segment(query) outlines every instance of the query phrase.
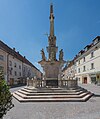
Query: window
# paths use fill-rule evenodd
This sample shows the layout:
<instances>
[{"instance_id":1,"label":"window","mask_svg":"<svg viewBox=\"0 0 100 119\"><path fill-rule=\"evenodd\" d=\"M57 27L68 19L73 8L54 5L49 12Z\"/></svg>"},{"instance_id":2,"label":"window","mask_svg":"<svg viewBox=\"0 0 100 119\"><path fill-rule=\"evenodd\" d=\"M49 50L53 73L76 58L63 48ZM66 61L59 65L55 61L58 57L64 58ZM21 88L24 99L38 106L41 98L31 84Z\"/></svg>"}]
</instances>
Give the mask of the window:
<instances>
[{"instance_id":1,"label":"window","mask_svg":"<svg viewBox=\"0 0 100 119\"><path fill-rule=\"evenodd\" d=\"M10 70L10 75L12 75L12 70Z\"/></svg>"},{"instance_id":2,"label":"window","mask_svg":"<svg viewBox=\"0 0 100 119\"><path fill-rule=\"evenodd\" d=\"M17 67L16 63L15 62L14 67Z\"/></svg>"},{"instance_id":3,"label":"window","mask_svg":"<svg viewBox=\"0 0 100 119\"><path fill-rule=\"evenodd\" d=\"M21 65L19 65L19 69L21 69Z\"/></svg>"},{"instance_id":4,"label":"window","mask_svg":"<svg viewBox=\"0 0 100 119\"><path fill-rule=\"evenodd\" d=\"M78 68L78 73L80 73L80 68Z\"/></svg>"},{"instance_id":5,"label":"window","mask_svg":"<svg viewBox=\"0 0 100 119\"><path fill-rule=\"evenodd\" d=\"M21 72L19 72L19 76L21 76Z\"/></svg>"},{"instance_id":6,"label":"window","mask_svg":"<svg viewBox=\"0 0 100 119\"><path fill-rule=\"evenodd\" d=\"M84 65L83 67L83 71L86 71L86 67Z\"/></svg>"},{"instance_id":7,"label":"window","mask_svg":"<svg viewBox=\"0 0 100 119\"><path fill-rule=\"evenodd\" d=\"M85 62L85 56L83 59L83 62Z\"/></svg>"},{"instance_id":8,"label":"window","mask_svg":"<svg viewBox=\"0 0 100 119\"><path fill-rule=\"evenodd\" d=\"M15 76L17 76L17 72L15 70Z\"/></svg>"},{"instance_id":9,"label":"window","mask_svg":"<svg viewBox=\"0 0 100 119\"><path fill-rule=\"evenodd\" d=\"M91 63L91 69L94 69L94 63Z\"/></svg>"},{"instance_id":10,"label":"window","mask_svg":"<svg viewBox=\"0 0 100 119\"><path fill-rule=\"evenodd\" d=\"M80 64L80 60L79 59L78 64Z\"/></svg>"},{"instance_id":11,"label":"window","mask_svg":"<svg viewBox=\"0 0 100 119\"><path fill-rule=\"evenodd\" d=\"M95 57L94 56L94 52L91 52L91 58Z\"/></svg>"},{"instance_id":12,"label":"window","mask_svg":"<svg viewBox=\"0 0 100 119\"><path fill-rule=\"evenodd\" d=\"M4 67L2 66L0 66L0 70L4 70Z\"/></svg>"},{"instance_id":13,"label":"window","mask_svg":"<svg viewBox=\"0 0 100 119\"><path fill-rule=\"evenodd\" d=\"M4 56L2 55L0 55L0 60L4 61L2 60L4 60Z\"/></svg>"},{"instance_id":14,"label":"window","mask_svg":"<svg viewBox=\"0 0 100 119\"><path fill-rule=\"evenodd\" d=\"M9 61L9 66L12 66L12 61Z\"/></svg>"},{"instance_id":15,"label":"window","mask_svg":"<svg viewBox=\"0 0 100 119\"><path fill-rule=\"evenodd\" d=\"M80 81L80 78L77 79Z\"/></svg>"}]
</instances>

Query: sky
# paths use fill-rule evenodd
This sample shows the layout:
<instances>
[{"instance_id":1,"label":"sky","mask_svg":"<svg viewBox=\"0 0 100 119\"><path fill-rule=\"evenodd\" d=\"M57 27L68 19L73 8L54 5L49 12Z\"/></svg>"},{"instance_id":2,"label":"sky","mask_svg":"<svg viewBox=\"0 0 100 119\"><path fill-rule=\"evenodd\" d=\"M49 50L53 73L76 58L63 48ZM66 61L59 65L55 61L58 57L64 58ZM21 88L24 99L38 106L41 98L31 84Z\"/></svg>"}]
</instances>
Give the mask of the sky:
<instances>
[{"instance_id":1,"label":"sky","mask_svg":"<svg viewBox=\"0 0 100 119\"><path fill-rule=\"evenodd\" d=\"M100 0L0 0L0 39L10 47L12 48L15 47L17 52L18 51L19 51L21 55L26 56L27 59L31 62L38 68L41 70L40 66L37 62L41 60L41 56L40 51L43 47L46 54L46 57L48 57L47 50L46 52L46 48L48 45L48 39L46 35L44 34L48 33L49 35L50 23L49 19L50 11L50 4L52 1L54 8L54 13L55 19L54 23L55 35L57 38L57 44L58 48L57 59L58 57L60 48L61 49L63 49L64 53L64 60L72 60L75 56L80 50L84 49L85 46L91 43L93 39L97 36L100 36Z\"/></svg>"}]
</instances>

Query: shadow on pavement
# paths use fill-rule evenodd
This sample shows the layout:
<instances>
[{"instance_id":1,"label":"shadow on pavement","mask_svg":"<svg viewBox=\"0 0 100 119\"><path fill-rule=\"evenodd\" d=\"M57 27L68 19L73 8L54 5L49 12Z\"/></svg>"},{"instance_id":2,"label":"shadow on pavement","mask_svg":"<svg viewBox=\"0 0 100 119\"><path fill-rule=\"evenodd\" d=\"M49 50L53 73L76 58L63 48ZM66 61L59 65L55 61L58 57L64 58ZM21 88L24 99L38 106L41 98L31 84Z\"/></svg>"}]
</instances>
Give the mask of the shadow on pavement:
<instances>
[{"instance_id":1,"label":"shadow on pavement","mask_svg":"<svg viewBox=\"0 0 100 119\"><path fill-rule=\"evenodd\" d=\"M96 94L92 95L95 97L100 97L100 95Z\"/></svg>"},{"instance_id":2,"label":"shadow on pavement","mask_svg":"<svg viewBox=\"0 0 100 119\"><path fill-rule=\"evenodd\" d=\"M8 86L11 88L15 88L23 86L27 86L24 84L16 84L18 85Z\"/></svg>"}]
</instances>

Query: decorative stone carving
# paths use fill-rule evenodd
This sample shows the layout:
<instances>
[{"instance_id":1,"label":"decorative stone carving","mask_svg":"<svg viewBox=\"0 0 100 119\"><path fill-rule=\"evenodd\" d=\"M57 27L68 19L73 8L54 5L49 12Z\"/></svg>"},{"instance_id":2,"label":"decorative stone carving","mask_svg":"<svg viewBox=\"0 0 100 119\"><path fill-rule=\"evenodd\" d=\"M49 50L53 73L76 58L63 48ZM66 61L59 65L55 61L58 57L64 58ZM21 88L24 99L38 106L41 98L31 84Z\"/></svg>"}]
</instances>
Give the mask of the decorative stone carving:
<instances>
[{"instance_id":1,"label":"decorative stone carving","mask_svg":"<svg viewBox=\"0 0 100 119\"><path fill-rule=\"evenodd\" d=\"M63 61L63 50L62 48L59 52L59 61Z\"/></svg>"},{"instance_id":2,"label":"decorative stone carving","mask_svg":"<svg viewBox=\"0 0 100 119\"><path fill-rule=\"evenodd\" d=\"M54 52L51 52L51 58L50 56L51 61L54 61L55 60L55 56Z\"/></svg>"},{"instance_id":3,"label":"decorative stone carving","mask_svg":"<svg viewBox=\"0 0 100 119\"><path fill-rule=\"evenodd\" d=\"M41 50L42 60L44 60L45 62L46 59L44 51L44 49Z\"/></svg>"}]
</instances>

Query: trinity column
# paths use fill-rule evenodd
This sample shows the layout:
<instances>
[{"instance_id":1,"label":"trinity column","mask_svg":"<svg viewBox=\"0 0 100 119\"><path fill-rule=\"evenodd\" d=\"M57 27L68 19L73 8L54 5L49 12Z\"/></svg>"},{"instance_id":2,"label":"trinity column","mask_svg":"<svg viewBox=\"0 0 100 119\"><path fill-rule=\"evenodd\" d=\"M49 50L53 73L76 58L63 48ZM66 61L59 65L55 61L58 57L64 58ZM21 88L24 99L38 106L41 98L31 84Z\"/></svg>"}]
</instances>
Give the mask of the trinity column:
<instances>
[{"instance_id":1,"label":"trinity column","mask_svg":"<svg viewBox=\"0 0 100 119\"><path fill-rule=\"evenodd\" d=\"M50 8L50 18L49 16L50 22L50 33L48 37L48 44L47 49L48 55L48 59L46 59L44 51L44 49L41 50L42 58L42 60L38 62L43 68L44 74L44 80L46 80L46 86L50 86L57 87L59 86L59 81L57 80L61 80L61 73L62 67L65 62L63 59L63 52L62 48L59 52L59 60L56 59L56 54L58 50L58 47L56 45L56 37L54 33L54 17L53 10L53 6L51 3Z\"/></svg>"}]
</instances>

